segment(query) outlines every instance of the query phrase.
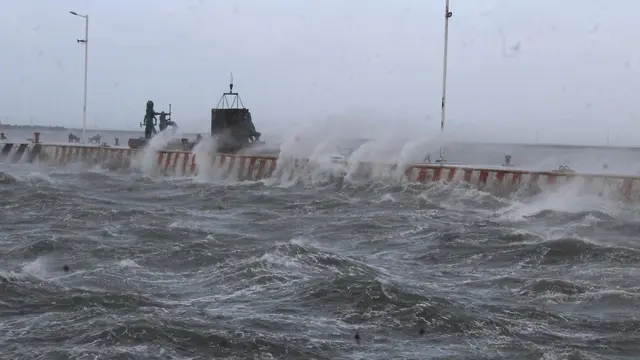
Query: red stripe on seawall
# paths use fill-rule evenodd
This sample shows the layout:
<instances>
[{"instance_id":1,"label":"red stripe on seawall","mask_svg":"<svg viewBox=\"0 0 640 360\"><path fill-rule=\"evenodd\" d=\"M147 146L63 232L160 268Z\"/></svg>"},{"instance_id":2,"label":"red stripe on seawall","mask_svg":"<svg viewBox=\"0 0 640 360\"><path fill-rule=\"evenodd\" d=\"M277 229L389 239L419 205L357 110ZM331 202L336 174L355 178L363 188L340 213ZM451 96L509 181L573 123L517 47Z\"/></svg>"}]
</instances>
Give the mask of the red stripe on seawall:
<instances>
[{"instance_id":1,"label":"red stripe on seawall","mask_svg":"<svg viewBox=\"0 0 640 360\"><path fill-rule=\"evenodd\" d=\"M265 174L266 177L268 177L275 172L277 163L276 162L274 159L271 164L271 166L269 170L268 174ZM265 161L267 161L266 158Z\"/></svg>"},{"instance_id":2,"label":"red stripe on seawall","mask_svg":"<svg viewBox=\"0 0 640 360\"><path fill-rule=\"evenodd\" d=\"M471 182L472 172L474 170L468 169L464 169L464 181L469 183Z\"/></svg>"},{"instance_id":3,"label":"red stripe on seawall","mask_svg":"<svg viewBox=\"0 0 640 360\"><path fill-rule=\"evenodd\" d=\"M249 160L248 172L247 173L246 179L251 181L254 180L253 177L254 173L255 163L257 160L255 157L251 157Z\"/></svg>"},{"instance_id":4,"label":"red stripe on seawall","mask_svg":"<svg viewBox=\"0 0 640 360\"><path fill-rule=\"evenodd\" d=\"M175 170L176 170L178 160L180 157L180 153L175 153L174 159L173 160L172 169Z\"/></svg>"},{"instance_id":5,"label":"red stripe on seawall","mask_svg":"<svg viewBox=\"0 0 640 360\"><path fill-rule=\"evenodd\" d=\"M517 185L521 182L522 174L518 172L519 173L513 173L512 183L513 185Z\"/></svg>"},{"instance_id":6,"label":"red stripe on seawall","mask_svg":"<svg viewBox=\"0 0 640 360\"><path fill-rule=\"evenodd\" d=\"M479 180L478 178L479 185L484 185L486 184L489 172L490 171L485 170L481 170L483 171L480 171Z\"/></svg>"},{"instance_id":7,"label":"red stripe on seawall","mask_svg":"<svg viewBox=\"0 0 640 360\"><path fill-rule=\"evenodd\" d=\"M183 176L186 175L187 168L189 159L190 157L190 153L186 152L184 153L183 154L182 167L181 171Z\"/></svg>"},{"instance_id":8,"label":"red stripe on seawall","mask_svg":"<svg viewBox=\"0 0 640 360\"><path fill-rule=\"evenodd\" d=\"M447 180L451 182L452 181L453 181L455 175L456 169L457 168L451 168L450 167L448 176Z\"/></svg>"},{"instance_id":9,"label":"red stripe on seawall","mask_svg":"<svg viewBox=\"0 0 640 360\"><path fill-rule=\"evenodd\" d=\"M432 178L433 183L434 182L436 182L440 181L441 174L442 168L438 167L440 168L435 168L434 171Z\"/></svg>"},{"instance_id":10,"label":"red stripe on seawall","mask_svg":"<svg viewBox=\"0 0 640 360\"><path fill-rule=\"evenodd\" d=\"M170 168L171 160L173 153L171 152L166 152L165 164L164 169L166 170Z\"/></svg>"},{"instance_id":11,"label":"red stripe on seawall","mask_svg":"<svg viewBox=\"0 0 640 360\"><path fill-rule=\"evenodd\" d=\"M190 172L191 174L195 174L197 170L196 157L196 155L194 154L192 154L191 159Z\"/></svg>"},{"instance_id":12,"label":"red stripe on seawall","mask_svg":"<svg viewBox=\"0 0 640 360\"><path fill-rule=\"evenodd\" d=\"M422 183L424 183L426 179L427 175L427 169L422 167L419 169L417 180L417 182Z\"/></svg>"}]
</instances>

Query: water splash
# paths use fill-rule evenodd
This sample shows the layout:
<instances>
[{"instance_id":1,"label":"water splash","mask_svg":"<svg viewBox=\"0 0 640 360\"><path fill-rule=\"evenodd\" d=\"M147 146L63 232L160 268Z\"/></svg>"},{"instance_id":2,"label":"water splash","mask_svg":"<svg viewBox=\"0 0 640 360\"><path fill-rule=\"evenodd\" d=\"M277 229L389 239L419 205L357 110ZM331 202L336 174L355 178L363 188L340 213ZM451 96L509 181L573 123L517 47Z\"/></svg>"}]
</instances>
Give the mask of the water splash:
<instances>
[{"instance_id":1,"label":"water splash","mask_svg":"<svg viewBox=\"0 0 640 360\"><path fill-rule=\"evenodd\" d=\"M160 151L164 150L173 140L181 138L182 133L177 131L165 129L157 134L149 140L146 146L142 149L141 153L134 158L132 162L133 167L139 169L144 174L152 174L156 168L157 154Z\"/></svg>"},{"instance_id":2,"label":"water splash","mask_svg":"<svg viewBox=\"0 0 640 360\"><path fill-rule=\"evenodd\" d=\"M371 180L401 180L408 166L415 163L422 163L430 152L437 152L442 142L442 137L435 137L428 140L420 139L402 138L391 135L371 139L351 138L330 133L323 136L318 136L314 134L296 134L284 139L281 145L277 168L274 176L281 180L287 179L294 183L304 177L316 181L324 181L329 177L340 177L353 182L364 179ZM307 164L302 168L294 165L299 163Z\"/></svg>"},{"instance_id":3,"label":"water splash","mask_svg":"<svg viewBox=\"0 0 640 360\"><path fill-rule=\"evenodd\" d=\"M599 211L615 217L619 214L622 209L620 202L614 200L618 195L617 191L606 188L598 190L594 190L587 187L584 180L580 179L576 180L552 189L543 189L537 194L533 196L527 196L521 191L517 193L512 198L513 202L508 206L498 212L501 219L512 221L527 221L530 217L538 215L545 211L549 211L569 213L576 213L588 211Z\"/></svg>"},{"instance_id":4,"label":"water splash","mask_svg":"<svg viewBox=\"0 0 640 360\"><path fill-rule=\"evenodd\" d=\"M196 169L196 174L195 181L200 182L209 182L213 180L214 176L215 149L217 148L217 142L215 137L206 136L193 148L193 153L195 157Z\"/></svg>"}]
</instances>

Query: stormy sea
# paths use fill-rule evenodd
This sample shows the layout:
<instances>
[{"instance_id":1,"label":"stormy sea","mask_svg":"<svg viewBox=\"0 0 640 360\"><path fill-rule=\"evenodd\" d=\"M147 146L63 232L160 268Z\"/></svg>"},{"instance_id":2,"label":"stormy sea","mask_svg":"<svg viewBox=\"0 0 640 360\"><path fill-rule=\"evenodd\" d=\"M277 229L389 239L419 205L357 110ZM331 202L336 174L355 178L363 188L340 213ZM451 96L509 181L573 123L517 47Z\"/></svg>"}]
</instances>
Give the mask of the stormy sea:
<instances>
[{"instance_id":1,"label":"stormy sea","mask_svg":"<svg viewBox=\"0 0 640 360\"><path fill-rule=\"evenodd\" d=\"M410 185L390 180L347 181L304 177L245 182L211 178L171 178L141 171L110 171L98 168L0 164L0 359L570 359L636 359L640 350L640 244L640 208L600 196L576 193L566 189L545 193L520 192L500 198L461 184Z\"/></svg>"}]
</instances>

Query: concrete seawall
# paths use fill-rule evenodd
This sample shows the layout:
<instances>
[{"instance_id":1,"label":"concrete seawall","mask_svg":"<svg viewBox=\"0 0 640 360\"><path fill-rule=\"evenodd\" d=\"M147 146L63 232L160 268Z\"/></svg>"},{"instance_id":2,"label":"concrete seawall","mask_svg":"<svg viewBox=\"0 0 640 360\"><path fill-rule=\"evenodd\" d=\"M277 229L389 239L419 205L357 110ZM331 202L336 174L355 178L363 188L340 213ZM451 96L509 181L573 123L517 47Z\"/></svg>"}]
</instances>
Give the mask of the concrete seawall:
<instances>
[{"instance_id":1,"label":"concrete seawall","mask_svg":"<svg viewBox=\"0 0 640 360\"><path fill-rule=\"evenodd\" d=\"M517 168L477 166L424 164L408 164L400 167L396 164L350 163L336 162L331 164L330 175L355 180L382 177L412 183L468 183L481 190L499 194L506 194L525 187L543 190L569 185L598 194L614 194L624 201L640 202L640 176L577 173L566 171L529 171ZM194 176L203 171L216 171L217 177L230 178L241 181L255 181L274 177L293 176L307 174L327 165L304 159L279 159L273 156L247 156L224 154L214 154L206 159L196 159L196 154L188 151L159 151L144 153L145 161L153 161L152 168L159 173L169 176ZM81 163L113 169L125 169L133 167L140 161L144 151L121 147L47 144L39 143L0 143L0 164L18 164L29 163L62 166L74 163Z\"/></svg>"}]
</instances>

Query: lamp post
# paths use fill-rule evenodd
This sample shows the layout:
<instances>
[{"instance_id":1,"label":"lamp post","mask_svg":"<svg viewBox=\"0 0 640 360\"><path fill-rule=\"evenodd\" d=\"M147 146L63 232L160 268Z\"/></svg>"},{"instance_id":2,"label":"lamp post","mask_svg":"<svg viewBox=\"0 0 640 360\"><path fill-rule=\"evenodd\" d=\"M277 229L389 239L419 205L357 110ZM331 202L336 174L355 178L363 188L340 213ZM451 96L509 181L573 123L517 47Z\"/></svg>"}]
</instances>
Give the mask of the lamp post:
<instances>
[{"instance_id":1,"label":"lamp post","mask_svg":"<svg viewBox=\"0 0 640 360\"><path fill-rule=\"evenodd\" d=\"M443 63L442 92L441 103L441 133L444 132L444 129L446 117L446 101L447 79L447 67L448 45L448 36L449 20L453 15L450 9L450 0L445 0L445 10L444 33L444 40ZM444 164L443 150L441 146L440 151L440 161L441 165L445 165Z\"/></svg>"},{"instance_id":2,"label":"lamp post","mask_svg":"<svg viewBox=\"0 0 640 360\"><path fill-rule=\"evenodd\" d=\"M86 130L86 122L87 100L87 80L88 58L88 35L89 15L81 15L70 10L70 14L81 17L85 19L85 39L77 39L77 43L84 43L85 48L84 71L84 91L83 114L83 121L82 140L85 144L87 143Z\"/></svg>"}]
</instances>

